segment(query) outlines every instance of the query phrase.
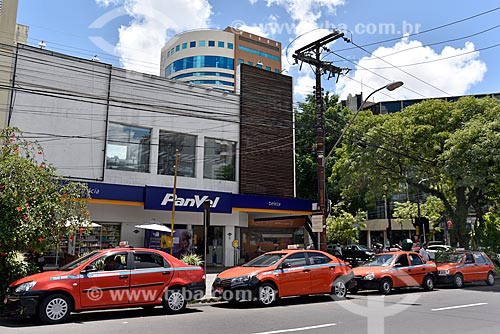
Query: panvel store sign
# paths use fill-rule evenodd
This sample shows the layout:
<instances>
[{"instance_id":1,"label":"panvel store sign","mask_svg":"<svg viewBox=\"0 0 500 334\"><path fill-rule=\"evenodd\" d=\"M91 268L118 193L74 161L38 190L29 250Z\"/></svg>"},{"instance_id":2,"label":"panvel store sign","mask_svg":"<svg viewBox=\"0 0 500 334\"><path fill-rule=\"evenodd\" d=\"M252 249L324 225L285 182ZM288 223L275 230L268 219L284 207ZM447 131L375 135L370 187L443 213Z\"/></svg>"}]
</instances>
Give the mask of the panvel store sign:
<instances>
[{"instance_id":1,"label":"panvel store sign","mask_svg":"<svg viewBox=\"0 0 500 334\"><path fill-rule=\"evenodd\" d=\"M232 193L216 192L211 192L199 190L183 189L176 189L175 202L175 210L181 211L202 212L204 209L204 204L207 200L211 202L211 211L218 213L232 213ZM171 211L174 200L173 188L156 187L152 186L145 186L145 195L144 208L146 209Z\"/></svg>"}]
</instances>

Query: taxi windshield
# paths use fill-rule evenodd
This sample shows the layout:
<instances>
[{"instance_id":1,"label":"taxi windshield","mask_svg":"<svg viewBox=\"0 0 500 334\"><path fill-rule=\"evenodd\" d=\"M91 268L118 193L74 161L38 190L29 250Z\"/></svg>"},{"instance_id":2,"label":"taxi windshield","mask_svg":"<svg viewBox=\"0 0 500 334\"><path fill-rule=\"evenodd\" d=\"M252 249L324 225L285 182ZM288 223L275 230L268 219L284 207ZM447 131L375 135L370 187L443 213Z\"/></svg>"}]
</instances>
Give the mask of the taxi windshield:
<instances>
[{"instance_id":1,"label":"taxi windshield","mask_svg":"<svg viewBox=\"0 0 500 334\"><path fill-rule=\"evenodd\" d=\"M435 262L438 263L459 263L461 262L464 255L465 254L453 253L439 253L436 255Z\"/></svg>"},{"instance_id":2,"label":"taxi windshield","mask_svg":"<svg viewBox=\"0 0 500 334\"><path fill-rule=\"evenodd\" d=\"M69 271L74 269L80 265L96 255L97 253L98 252L94 251L75 260L65 265L61 266L58 270L63 271Z\"/></svg>"},{"instance_id":3,"label":"taxi windshield","mask_svg":"<svg viewBox=\"0 0 500 334\"><path fill-rule=\"evenodd\" d=\"M247 263L242 266L244 267L265 267L270 266L275 264L282 258L287 254L283 253L274 253L272 254L264 254L258 257L251 260Z\"/></svg>"},{"instance_id":4,"label":"taxi windshield","mask_svg":"<svg viewBox=\"0 0 500 334\"><path fill-rule=\"evenodd\" d=\"M393 261L396 255L394 254L380 254L370 258L372 259L363 264L363 266L389 266Z\"/></svg>"}]
</instances>

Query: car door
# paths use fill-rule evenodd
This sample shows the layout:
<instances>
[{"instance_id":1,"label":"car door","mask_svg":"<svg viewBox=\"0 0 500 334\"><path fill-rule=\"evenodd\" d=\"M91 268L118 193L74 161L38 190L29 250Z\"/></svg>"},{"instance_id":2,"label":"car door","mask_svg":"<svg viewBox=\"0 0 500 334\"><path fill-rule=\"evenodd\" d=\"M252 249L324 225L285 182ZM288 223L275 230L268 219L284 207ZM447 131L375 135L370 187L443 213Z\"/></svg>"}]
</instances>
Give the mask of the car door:
<instances>
[{"instance_id":1,"label":"car door","mask_svg":"<svg viewBox=\"0 0 500 334\"><path fill-rule=\"evenodd\" d=\"M306 267L306 255L304 251L291 254L284 259L281 264L283 273L280 277L279 284L279 293L281 297L286 296L311 294L311 269Z\"/></svg>"},{"instance_id":2,"label":"car door","mask_svg":"<svg viewBox=\"0 0 500 334\"><path fill-rule=\"evenodd\" d=\"M173 273L173 269L166 259L158 253L146 251L132 251L133 260L130 283L130 304L150 303L160 298L166 287L172 278Z\"/></svg>"},{"instance_id":3,"label":"car door","mask_svg":"<svg viewBox=\"0 0 500 334\"><path fill-rule=\"evenodd\" d=\"M477 280L478 275L477 274L477 265L473 256L472 253L467 252L466 254L465 252L465 259L464 263L463 272L464 280L468 282L472 281Z\"/></svg>"},{"instance_id":4,"label":"car door","mask_svg":"<svg viewBox=\"0 0 500 334\"><path fill-rule=\"evenodd\" d=\"M129 290L130 270L128 267L127 252L120 252L106 253L89 264L96 270L88 273L82 273L80 276L80 299L82 308L104 307L107 306L118 306L128 304L129 300ZM107 266L105 265L114 262L113 266Z\"/></svg>"},{"instance_id":5,"label":"car door","mask_svg":"<svg viewBox=\"0 0 500 334\"><path fill-rule=\"evenodd\" d=\"M409 273L409 265L407 253L403 253L398 256L391 271L393 280L393 287L404 287L414 285L412 282L412 279Z\"/></svg>"},{"instance_id":6,"label":"car door","mask_svg":"<svg viewBox=\"0 0 500 334\"><path fill-rule=\"evenodd\" d=\"M311 289L311 294L326 293L331 291L331 287L337 272L340 272L340 268L336 266L332 259L322 253L316 252L307 252L309 264L307 268L311 269L310 275ZM335 262L338 266L338 261Z\"/></svg>"},{"instance_id":7,"label":"car door","mask_svg":"<svg viewBox=\"0 0 500 334\"><path fill-rule=\"evenodd\" d=\"M431 269L423 263L422 259L418 254L414 253L409 253L410 266L408 270L409 275L410 275L415 283L413 284L416 285L420 285L423 281L424 278Z\"/></svg>"},{"instance_id":8,"label":"car door","mask_svg":"<svg viewBox=\"0 0 500 334\"><path fill-rule=\"evenodd\" d=\"M481 253L473 253L474 259L476 263L477 272L475 280L485 280L487 279L487 275L490 269L490 267L487 260L485 259Z\"/></svg>"}]
</instances>

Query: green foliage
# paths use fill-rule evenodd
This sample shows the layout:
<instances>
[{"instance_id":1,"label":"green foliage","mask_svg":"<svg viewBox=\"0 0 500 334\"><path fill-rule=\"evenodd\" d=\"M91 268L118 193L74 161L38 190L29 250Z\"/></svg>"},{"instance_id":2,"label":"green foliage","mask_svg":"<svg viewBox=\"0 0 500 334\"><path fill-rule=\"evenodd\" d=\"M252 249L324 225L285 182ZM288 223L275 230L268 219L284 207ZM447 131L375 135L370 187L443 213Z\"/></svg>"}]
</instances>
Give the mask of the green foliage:
<instances>
[{"instance_id":1,"label":"green foliage","mask_svg":"<svg viewBox=\"0 0 500 334\"><path fill-rule=\"evenodd\" d=\"M67 221L76 222L84 222L89 220L89 216L86 199L90 197L87 186L80 183L68 182L55 174L55 168L43 158L43 151L40 145L24 139L19 129L13 128L5 128L0 135L0 253L9 254L16 251L29 251L40 253L48 246L53 244L59 235L75 234L79 227L74 224L68 226Z\"/></svg>"},{"instance_id":2,"label":"green foliage","mask_svg":"<svg viewBox=\"0 0 500 334\"><path fill-rule=\"evenodd\" d=\"M450 231L454 240L465 246L469 245L469 234L466 228L466 219L470 212L475 211L480 217L483 207L495 204L500 198L500 106L500 100L492 98L477 99L472 97L464 97L455 102L447 102L443 100L427 100L409 107L401 112L382 115L373 115L369 112L361 112L343 140L341 147L336 150L337 160L333 168L333 177L338 178L343 197L348 201L358 201L361 195L366 203L372 203L376 199L388 194L400 192L402 183L424 194L431 195L441 201L429 203L429 212L425 213L431 221L437 222L444 218L454 221L454 228ZM444 217L438 212L444 208Z\"/></svg>"},{"instance_id":3,"label":"green foliage","mask_svg":"<svg viewBox=\"0 0 500 334\"><path fill-rule=\"evenodd\" d=\"M200 255L190 253L192 254L186 254L182 256L180 260L185 263L191 265L201 266L203 263L202 257Z\"/></svg>"},{"instance_id":4,"label":"green foliage","mask_svg":"<svg viewBox=\"0 0 500 334\"><path fill-rule=\"evenodd\" d=\"M500 253L500 214L497 212L487 212L483 217L483 222L481 227L475 226L475 236L477 244L495 253Z\"/></svg>"},{"instance_id":5,"label":"green foliage","mask_svg":"<svg viewBox=\"0 0 500 334\"><path fill-rule=\"evenodd\" d=\"M337 243L345 245L352 243L357 243L359 239L359 230L367 225L364 224L366 217L366 213L359 210L355 216L350 213L335 207L332 213L332 216L326 219L326 231L328 243Z\"/></svg>"},{"instance_id":6,"label":"green foliage","mask_svg":"<svg viewBox=\"0 0 500 334\"><path fill-rule=\"evenodd\" d=\"M23 253L17 252L13 252L8 255L2 256L4 261L0 261L0 271L3 275L0 275L0 297L3 301L4 294L9 284L16 280L27 276L39 272L38 267L32 262L28 261ZM0 309L5 305L0 304Z\"/></svg>"}]
</instances>

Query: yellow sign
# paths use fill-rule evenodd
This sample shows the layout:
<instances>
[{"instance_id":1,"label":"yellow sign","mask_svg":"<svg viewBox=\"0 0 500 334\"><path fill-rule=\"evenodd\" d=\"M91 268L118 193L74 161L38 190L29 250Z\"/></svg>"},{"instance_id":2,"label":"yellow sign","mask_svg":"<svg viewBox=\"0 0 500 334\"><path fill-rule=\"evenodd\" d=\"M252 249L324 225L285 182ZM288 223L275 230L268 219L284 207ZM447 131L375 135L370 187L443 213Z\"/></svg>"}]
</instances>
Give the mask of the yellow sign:
<instances>
[{"instance_id":1,"label":"yellow sign","mask_svg":"<svg viewBox=\"0 0 500 334\"><path fill-rule=\"evenodd\" d=\"M160 243L160 247L163 248L171 248L173 244L172 237L167 235L161 235Z\"/></svg>"},{"instance_id":2,"label":"yellow sign","mask_svg":"<svg viewBox=\"0 0 500 334\"><path fill-rule=\"evenodd\" d=\"M232 247L237 248L239 248L239 241L238 239L234 239L232 243Z\"/></svg>"}]
</instances>

